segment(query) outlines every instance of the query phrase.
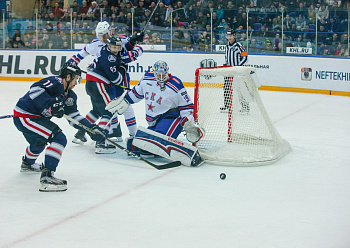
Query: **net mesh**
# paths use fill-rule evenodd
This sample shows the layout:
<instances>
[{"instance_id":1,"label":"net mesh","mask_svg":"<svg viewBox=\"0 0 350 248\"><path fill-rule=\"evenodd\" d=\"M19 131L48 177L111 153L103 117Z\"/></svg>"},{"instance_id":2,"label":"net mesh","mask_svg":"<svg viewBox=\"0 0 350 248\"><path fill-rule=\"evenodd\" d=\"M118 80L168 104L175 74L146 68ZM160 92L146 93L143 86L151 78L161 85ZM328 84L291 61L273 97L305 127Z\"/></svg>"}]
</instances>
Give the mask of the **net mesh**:
<instances>
[{"instance_id":1,"label":"net mesh","mask_svg":"<svg viewBox=\"0 0 350 248\"><path fill-rule=\"evenodd\" d=\"M195 114L196 120L205 130L205 135L197 144L200 153L203 158L210 161L215 164L239 166L253 166L273 163L287 154L291 149L290 144L281 137L275 128L266 111L259 95L257 88L257 81L255 69L243 67L223 67L221 68L209 68L197 69L196 76L195 103Z\"/></svg>"}]
</instances>

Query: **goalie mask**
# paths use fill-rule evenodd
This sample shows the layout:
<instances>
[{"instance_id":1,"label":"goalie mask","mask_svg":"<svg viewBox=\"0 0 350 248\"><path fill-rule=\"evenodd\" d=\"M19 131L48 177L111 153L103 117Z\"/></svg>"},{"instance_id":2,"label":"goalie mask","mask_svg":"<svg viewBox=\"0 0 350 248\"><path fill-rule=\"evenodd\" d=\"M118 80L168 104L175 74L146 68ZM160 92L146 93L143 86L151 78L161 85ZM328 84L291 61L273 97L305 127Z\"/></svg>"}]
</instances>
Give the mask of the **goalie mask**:
<instances>
[{"instance_id":1,"label":"goalie mask","mask_svg":"<svg viewBox=\"0 0 350 248\"><path fill-rule=\"evenodd\" d=\"M108 47L111 52L115 55L116 55L121 51L122 47L122 42L119 36L110 36L107 40Z\"/></svg>"},{"instance_id":2,"label":"goalie mask","mask_svg":"<svg viewBox=\"0 0 350 248\"><path fill-rule=\"evenodd\" d=\"M165 85L167 81L169 78L169 73L168 75L169 69L169 68L166 62L162 61L158 61L154 64L153 69L154 75L156 80L160 86L161 90L165 90Z\"/></svg>"},{"instance_id":3,"label":"goalie mask","mask_svg":"<svg viewBox=\"0 0 350 248\"><path fill-rule=\"evenodd\" d=\"M96 27L96 36L101 42L106 43L109 36L111 36L111 26L107 23L109 22L103 21L105 22L99 22Z\"/></svg>"}]
</instances>

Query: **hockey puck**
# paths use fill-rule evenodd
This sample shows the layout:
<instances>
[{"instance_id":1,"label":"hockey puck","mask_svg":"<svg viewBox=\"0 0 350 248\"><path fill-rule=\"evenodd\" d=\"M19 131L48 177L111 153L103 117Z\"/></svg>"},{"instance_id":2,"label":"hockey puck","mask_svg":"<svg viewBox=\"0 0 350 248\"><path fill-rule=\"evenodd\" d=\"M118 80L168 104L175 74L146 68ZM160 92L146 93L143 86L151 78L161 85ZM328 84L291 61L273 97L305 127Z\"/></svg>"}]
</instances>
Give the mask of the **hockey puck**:
<instances>
[{"instance_id":1,"label":"hockey puck","mask_svg":"<svg viewBox=\"0 0 350 248\"><path fill-rule=\"evenodd\" d=\"M226 174L225 173L221 173L220 175L220 179L224 180L226 178Z\"/></svg>"}]
</instances>

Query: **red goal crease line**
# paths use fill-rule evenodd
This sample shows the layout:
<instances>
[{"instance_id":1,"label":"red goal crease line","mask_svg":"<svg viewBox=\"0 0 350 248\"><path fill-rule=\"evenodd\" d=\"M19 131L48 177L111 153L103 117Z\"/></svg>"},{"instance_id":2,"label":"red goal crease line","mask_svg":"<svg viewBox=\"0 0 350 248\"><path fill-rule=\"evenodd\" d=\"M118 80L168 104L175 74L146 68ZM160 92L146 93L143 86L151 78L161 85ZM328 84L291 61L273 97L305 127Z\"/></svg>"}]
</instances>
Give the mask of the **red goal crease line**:
<instances>
[{"instance_id":1,"label":"red goal crease line","mask_svg":"<svg viewBox=\"0 0 350 248\"><path fill-rule=\"evenodd\" d=\"M258 90L271 91L288 92L303 93L318 94L333 95L350 97L350 92L339 91L327 90L314 89L300 88L289 87L273 86L261 86ZM40 80L45 77L12 77L0 76L0 81L22 81L35 82ZM184 86L187 87L194 87L196 83L192 82L183 82ZM139 82L136 80L131 80L130 83L131 85L135 85ZM83 78L82 83L84 83L87 81Z\"/></svg>"}]
</instances>

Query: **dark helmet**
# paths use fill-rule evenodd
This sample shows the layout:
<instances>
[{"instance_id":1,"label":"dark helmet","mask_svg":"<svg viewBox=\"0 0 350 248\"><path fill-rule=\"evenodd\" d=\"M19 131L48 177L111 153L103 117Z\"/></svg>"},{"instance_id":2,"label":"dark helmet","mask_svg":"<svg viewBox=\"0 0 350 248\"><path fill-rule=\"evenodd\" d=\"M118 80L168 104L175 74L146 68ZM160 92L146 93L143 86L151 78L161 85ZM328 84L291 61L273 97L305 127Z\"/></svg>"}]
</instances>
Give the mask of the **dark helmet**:
<instances>
[{"instance_id":1,"label":"dark helmet","mask_svg":"<svg viewBox=\"0 0 350 248\"><path fill-rule=\"evenodd\" d=\"M115 36L114 35L110 36L107 40L107 44L110 45L122 46L122 42L119 36Z\"/></svg>"},{"instance_id":2,"label":"dark helmet","mask_svg":"<svg viewBox=\"0 0 350 248\"><path fill-rule=\"evenodd\" d=\"M236 33L234 29L229 29L226 31L226 35L236 35Z\"/></svg>"},{"instance_id":3,"label":"dark helmet","mask_svg":"<svg viewBox=\"0 0 350 248\"><path fill-rule=\"evenodd\" d=\"M74 78L76 75L81 76L81 70L78 66L73 63L67 62L60 68L59 75L62 78L67 78L65 77L69 74L71 74L71 78Z\"/></svg>"}]
</instances>

